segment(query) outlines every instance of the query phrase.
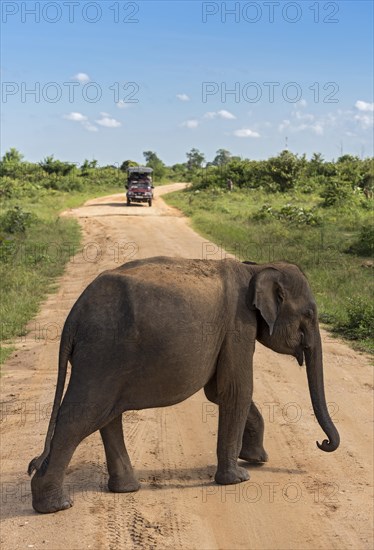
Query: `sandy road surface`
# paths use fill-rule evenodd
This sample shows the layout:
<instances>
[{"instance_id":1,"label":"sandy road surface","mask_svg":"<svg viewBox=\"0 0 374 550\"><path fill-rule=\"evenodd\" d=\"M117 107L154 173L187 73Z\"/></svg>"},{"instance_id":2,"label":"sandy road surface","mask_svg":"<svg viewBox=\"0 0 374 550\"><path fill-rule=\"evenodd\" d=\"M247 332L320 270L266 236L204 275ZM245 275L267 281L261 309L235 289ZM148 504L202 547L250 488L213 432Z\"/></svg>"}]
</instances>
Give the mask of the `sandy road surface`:
<instances>
[{"instance_id":1,"label":"sandy road surface","mask_svg":"<svg viewBox=\"0 0 374 550\"><path fill-rule=\"evenodd\" d=\"M1 543L4 549L163 549L364 549L373 547L372 528L373 418L372 373L368 358L323 334L325 365L326 391L334 420L341 434L341 447L332 455L318 450L314 441L322 438L322 433L312 414L305 373L292 358L275 354L259 345L255 356L255 400L262 410L266 425L266 448L270 457L269 463L261 467L248 466L252 480L241 485L221 487L214 484L217 409L200 392L181 404L168 408L123 414L127 446L142 487L137 494L118 495L107 492L104 450L98 433L93 434L78 447L68 470L65 482L76 503L68 511L47 515L36 515L31 508L29 479L25 473L28 461L42 450L55 387L59 331L70 308L84 287L101 271L133 259L161 254L200 258L213 253L213 247L191 230L187 222L177 211L166 206L158 196L174 186L158 190L154 206L124 206L124 194L96 199L69 213L79 219L84 231L83 248L70 262L56 292L47 299L25 338L17 344L17 350L6 364L1 382L2 420L1 453L2 512Z\"/></svg>"}]
</instances>

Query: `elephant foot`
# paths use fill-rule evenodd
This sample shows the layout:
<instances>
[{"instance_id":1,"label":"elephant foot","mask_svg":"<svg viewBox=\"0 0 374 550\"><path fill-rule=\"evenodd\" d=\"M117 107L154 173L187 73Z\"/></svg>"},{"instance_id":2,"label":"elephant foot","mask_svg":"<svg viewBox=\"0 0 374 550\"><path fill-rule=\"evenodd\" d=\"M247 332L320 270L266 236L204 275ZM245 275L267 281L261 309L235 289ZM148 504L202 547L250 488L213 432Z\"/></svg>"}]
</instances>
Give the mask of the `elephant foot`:
<instances>
[{"instance_id":1,"label":"elephant foot","mask_svg":"<svg viewBox=\"0 0 374 550\"><path fill-rule=\"evenodd\" d=\"M259 464L263 463L268 462L268 455L265 450L262 446L256 446L251 448L243 447L239 455L239 458L253 464Z\"/></svg>"},{"instance_id":2,"label":"elephant foot","mask_svg":"<svg viewBox=\"0 0 374 550\"><path fill-rule=\"evenodd\" d=\"M32 505L35 511L39 513L44 513L44 514L57 512L62 510L66 510L73 506L73 502L70 497L63 493L62 488L52 484L47 484L42 487L35 481L32 485Z\"/></svg>"},{"instance_id":3,"label":"elephant foot","mask_svg":"<svg viewBox=\"0 0 374 550\"><path fill-rule=\"evenodd\" d=\"M108 488L111 492L120 493L137 492L140 488L140 484L135 477L124 479L117 476L110 476L108 483Z\"/></svg>"},{"instance_id":4,"label":"elephant foot","mask_svg":"<svg viewBox=\"0 0 374 550\"><path fill-rule=\"evenodd\" d=\"M215 479L216 483L224 485L236 484L250 479L250 476L248 472L244 467L236 466L226 470L222 471L218 469L215 475Z\"/></svg>"}]
</instances>

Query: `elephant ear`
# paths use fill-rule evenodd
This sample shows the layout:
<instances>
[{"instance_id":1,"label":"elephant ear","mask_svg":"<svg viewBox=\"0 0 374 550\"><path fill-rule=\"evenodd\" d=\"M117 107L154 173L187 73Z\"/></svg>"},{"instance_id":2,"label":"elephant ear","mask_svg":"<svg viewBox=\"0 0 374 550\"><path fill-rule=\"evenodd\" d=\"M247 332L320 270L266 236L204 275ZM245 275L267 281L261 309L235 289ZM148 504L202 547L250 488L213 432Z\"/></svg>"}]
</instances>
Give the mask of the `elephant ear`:
<instances>
[{"instance_id":1,"label":"elephant ear","mask_svg":"<svg viewBox=\"0 0 374 550\"><path fill-rule=\"evenodd\" d=\"M281 282L282 273L274 268L265 268L265 269L256 274L250 285L249 306L253 306L260 311L261 315L268 325L270 335L272 335L276 319L277 319L280 307L285 297L285 293L284 288Z\"/></svg>"}]
</instances>

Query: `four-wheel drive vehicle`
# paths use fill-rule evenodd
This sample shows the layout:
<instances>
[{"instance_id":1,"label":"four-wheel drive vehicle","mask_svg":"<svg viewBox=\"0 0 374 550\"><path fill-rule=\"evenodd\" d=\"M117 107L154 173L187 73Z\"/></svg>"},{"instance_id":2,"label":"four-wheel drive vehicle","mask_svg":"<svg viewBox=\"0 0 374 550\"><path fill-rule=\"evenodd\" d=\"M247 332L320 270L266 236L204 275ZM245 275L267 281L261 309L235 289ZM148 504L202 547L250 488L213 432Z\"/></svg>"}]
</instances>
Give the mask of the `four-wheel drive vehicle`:
<instances>
[{"instance_id":1,"label":"four-wheel drive vehicle","mask_svg":"<svg viewBox=\"0 0 374 550\"><path fill-rule=\"evenodd\" d=\"M141 203L145 202L152 206L153 196L153 186L151 173L154 171L151 168L138 166L140 167L130 167L128 170L128 179L126 187L127 191L126 195L127 199L127 205L131 205L132 202Z\"/></svg>"}]
</instances>

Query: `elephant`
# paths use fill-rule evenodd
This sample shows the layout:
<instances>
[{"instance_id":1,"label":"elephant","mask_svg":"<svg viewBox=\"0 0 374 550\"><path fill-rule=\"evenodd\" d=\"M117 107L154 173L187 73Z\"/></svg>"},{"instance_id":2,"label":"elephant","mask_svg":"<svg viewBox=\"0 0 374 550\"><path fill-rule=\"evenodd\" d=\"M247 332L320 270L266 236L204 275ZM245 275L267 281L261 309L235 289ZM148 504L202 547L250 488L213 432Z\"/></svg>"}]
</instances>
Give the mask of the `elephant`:
<instances>
[{"instance_id":1,"label":"elephant","mask_svg":"<svg viewBox=\"0 0 374 550\"><path fill-rule=\"evenodd\" d=\"M114 492L131 492L140 489L125 446L122 428L122 413L126 411L168 406L181 402L203 388L208 399L218 405L217 468L214 481L219 484L234 484L249 480L248 470L238 464L238 458L251 463L265 463L268 457L263 445L264 421L253 400L253 357L256 340L278 353L292 355L302 367L305 358L310 396L316 417L327 438L317 446L327 452L338 449L340 438L328 412L324 391L322 347L315 301L306 277L298 266L284 262L260 264L229 259L216 260L171 258L162 256L130 262L101 274L85 289L72 308L63 327L60 344L57 385L43 453L30 462L28 470L31 480L33 509L42 514L68 509L73 504L62 488L65 471L78 444L91 433L100 430L109 474L108 489ZM71 376L63 398L68 362L71 366Z\"/></svg>"}]
</instances>

